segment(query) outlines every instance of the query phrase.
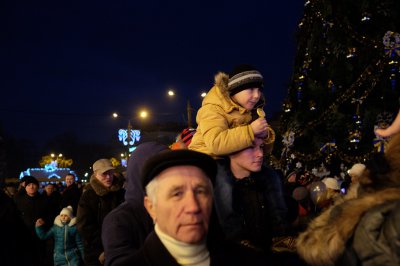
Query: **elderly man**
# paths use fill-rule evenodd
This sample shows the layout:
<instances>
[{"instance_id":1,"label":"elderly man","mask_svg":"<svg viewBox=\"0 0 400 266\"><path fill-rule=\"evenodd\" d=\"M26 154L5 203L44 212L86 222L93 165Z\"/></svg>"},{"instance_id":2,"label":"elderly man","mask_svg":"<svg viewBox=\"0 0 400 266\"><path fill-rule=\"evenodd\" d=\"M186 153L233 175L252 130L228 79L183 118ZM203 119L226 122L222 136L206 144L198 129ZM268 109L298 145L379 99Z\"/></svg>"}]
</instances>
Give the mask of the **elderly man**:
<instances>
[{"instance_id":1,"label":"elderly man","mask_svg":"<svg viewBox=\"0 0 400 266\"><path fill-rule=\"evenodd\" d=\"M209 231L210 219L212 211L213 195L211 180L215 178L217 169L215 161L209 155L189 150L164 150L147 160L142 173L142 180L146 193L144 200L145 207L152 218L155 225L154 231L149 234L143 245L135 255L121 265L161 265L165 266L174 265L257 265L252 258L228 245L220 245L220 249L211 249L207 243L207 236Z\"/></svg>"}]
</instances>

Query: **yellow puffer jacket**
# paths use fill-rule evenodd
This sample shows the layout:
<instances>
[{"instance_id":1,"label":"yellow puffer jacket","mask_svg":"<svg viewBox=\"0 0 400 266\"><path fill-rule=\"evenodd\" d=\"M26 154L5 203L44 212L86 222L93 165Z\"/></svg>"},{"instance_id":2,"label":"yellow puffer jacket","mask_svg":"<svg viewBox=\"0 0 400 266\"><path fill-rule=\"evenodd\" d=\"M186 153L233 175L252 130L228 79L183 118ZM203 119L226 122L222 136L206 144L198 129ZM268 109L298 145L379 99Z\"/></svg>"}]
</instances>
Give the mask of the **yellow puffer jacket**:
<instances>
[{"instance_id":1,"label":"yellow puffer jacket","mask_svg":"<svg viewBox=\"0 0 400 266\"><path fill-rule=\"evenodd\" d=\"M196 121L198 126L190 144L189 149L205 153L215 158L228 155L232 153L246 148L252 145L254 139L254 135L250 125L252 119L251 112L232 101L228 93L227 86L229 78L227 74L220 72L215 77L215 84L207 94L202 103L202 107L197 111ZM270 137L275 136L273 131L270 127Z\"/></svg>"}]
</instances>

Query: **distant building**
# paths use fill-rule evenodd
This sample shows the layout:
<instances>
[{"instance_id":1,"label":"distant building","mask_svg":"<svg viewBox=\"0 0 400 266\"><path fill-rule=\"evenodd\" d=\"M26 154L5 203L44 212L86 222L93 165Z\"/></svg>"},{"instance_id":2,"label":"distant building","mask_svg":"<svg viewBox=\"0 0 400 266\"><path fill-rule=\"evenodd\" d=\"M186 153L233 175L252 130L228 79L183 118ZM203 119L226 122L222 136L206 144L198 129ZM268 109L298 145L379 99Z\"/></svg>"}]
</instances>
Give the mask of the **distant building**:
<instances>
[{"instance_id":1,"label":"distant building","mask_svg":"<svg viewBox=\"0 0 400 266\"><path fill-rule=\"evenodd\" d=\"M23 179L21 178L28 175L33 176L40 182L55 182L64 181L64 177L69 173L73 173L76 177L77 175L69 168L57 168L56 164L52 163L45 165L45 167L43 168L29 168L21 173L19 179Z\"/></svg>"}]
</instances>

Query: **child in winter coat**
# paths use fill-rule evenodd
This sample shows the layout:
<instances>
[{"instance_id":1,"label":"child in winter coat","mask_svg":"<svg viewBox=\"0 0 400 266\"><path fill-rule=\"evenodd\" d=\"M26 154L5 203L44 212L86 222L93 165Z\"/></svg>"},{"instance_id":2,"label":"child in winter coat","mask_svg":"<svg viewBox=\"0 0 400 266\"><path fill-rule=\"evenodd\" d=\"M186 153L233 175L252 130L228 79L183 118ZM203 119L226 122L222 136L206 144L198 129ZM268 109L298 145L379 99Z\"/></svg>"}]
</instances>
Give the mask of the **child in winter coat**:
<instances>
[{"instance_id":1,"label":"child in winter coat","mask_svg":"<svg viewBox=\"0 0 400 266\"><path fill-rule=\"evenodd\" d=\"M54 266L62 266L66 265L70 266L78 266L82 264L83 252L83 244L80 236L76 228L76 219L73 215L73 210L71 206L62 209L59 215L55 218L53 226L46 232L42 225L44 224L43 218L36 221L36 232L39 238L44 240L54 236Z\"/></svg>"},{"instance_id":2,"label":"child in winter coat","mask_svg":"<svg viewBox=\"0 0 400 266\"><path fill-rule=\"evenodd\" d=\"M264 104L264 99L262 95L263 82L263 78L259 71L249 65L239 65L228 75L222 72L218 73L215 77L215 84L206 95L198 112L196 118L198 126L190 144L189 149L205 153L215 158L220 158L241 150L251 146L256 136L262 138L267 135L266 144L272 144L274 140L275 134L272 129L268 125L262 108Z\"/></svg>"}]
</instances>

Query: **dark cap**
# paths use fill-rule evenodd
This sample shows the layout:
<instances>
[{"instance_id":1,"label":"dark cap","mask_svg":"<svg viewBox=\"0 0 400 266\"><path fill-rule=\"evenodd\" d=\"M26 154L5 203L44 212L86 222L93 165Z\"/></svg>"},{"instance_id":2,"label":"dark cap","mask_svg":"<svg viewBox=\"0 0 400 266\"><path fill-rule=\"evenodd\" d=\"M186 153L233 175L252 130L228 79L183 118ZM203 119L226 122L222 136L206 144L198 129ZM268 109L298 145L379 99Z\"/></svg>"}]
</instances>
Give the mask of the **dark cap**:
<instances>
[{"instance_id":1,"label":"dark cap","mask_svg":"<svg viewBox=\"0 0 400 266\"><path fill-rule=\"evenodd\" d=\"M164 150L153 156L148 159L145 164L142 173L142 185L144 189L150 181L161 172L166 169L170 167L176 166L187 165L196 166L203 170L206 175L210 178L213 183L217 172L217 166L215 161L213 158L206 154L190 150Z\"/></svg>"},{"instance_id":2,"label":"dark cap","mask_svg":"<svg viewBox=\"0 0 400 266\"><path fill-rule=\"evenodd\" d=\"M23 178L25 183L25 187L29 185L27 184L33 183L37 185L38 187L39 183L38 181L35 177L31 176L26 176L24 177Z\"/></svg>"}]
</instances>

